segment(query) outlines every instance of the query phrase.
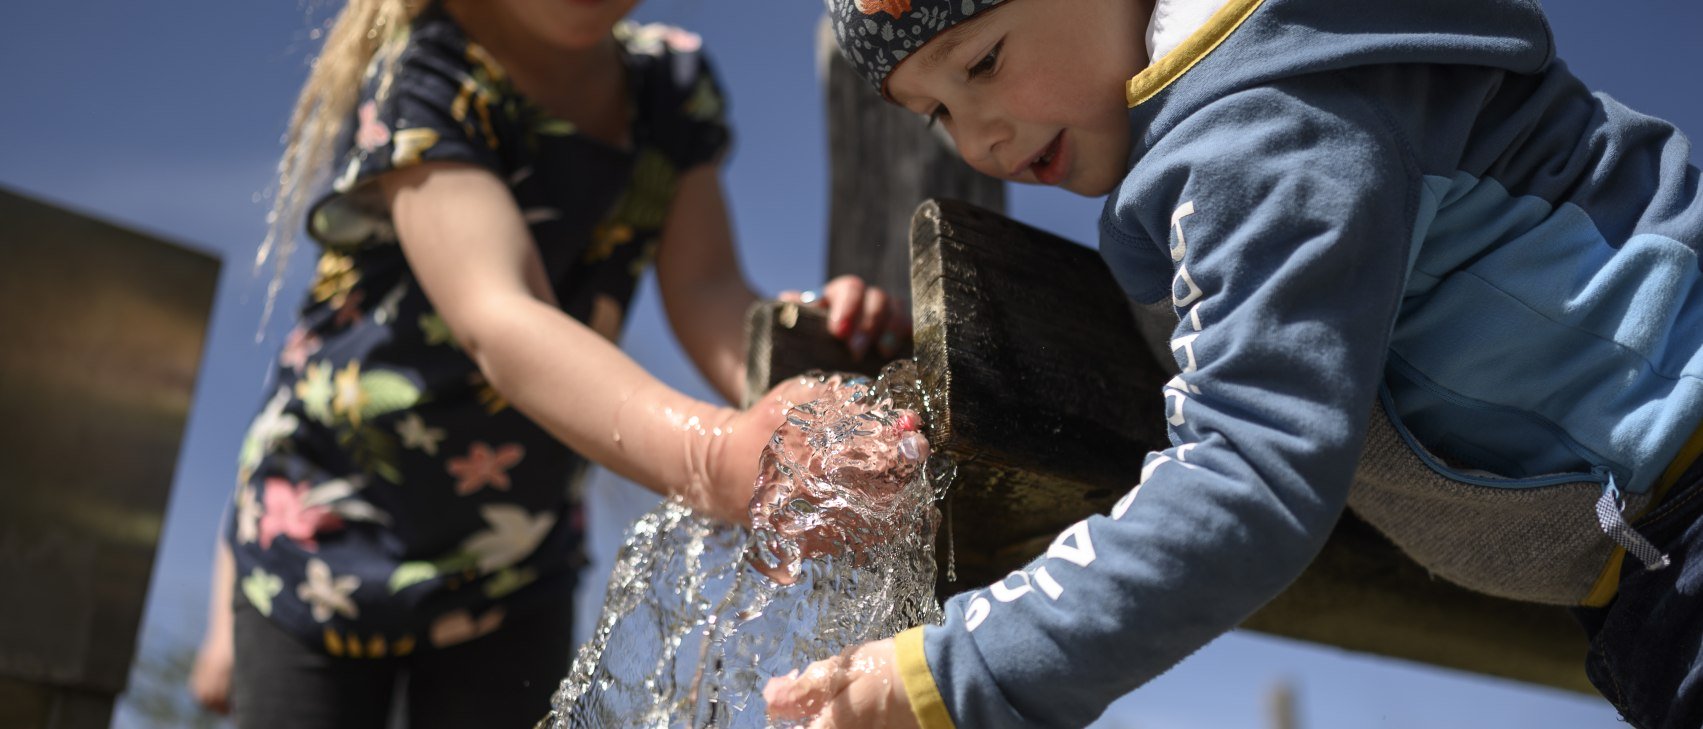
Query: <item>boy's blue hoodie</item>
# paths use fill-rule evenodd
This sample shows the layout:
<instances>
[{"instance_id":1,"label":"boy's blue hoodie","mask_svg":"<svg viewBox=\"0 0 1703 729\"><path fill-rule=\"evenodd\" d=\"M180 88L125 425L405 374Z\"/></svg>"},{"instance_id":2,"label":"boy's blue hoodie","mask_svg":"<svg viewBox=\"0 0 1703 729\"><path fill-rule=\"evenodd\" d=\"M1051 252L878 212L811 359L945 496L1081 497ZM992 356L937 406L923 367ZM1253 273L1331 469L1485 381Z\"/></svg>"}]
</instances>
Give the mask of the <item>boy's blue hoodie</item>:
<instances>
[{"instance_id":1,"label":"boy's blue hoodie","mask_svg":"<svg viewBox=\"0 0 1703 729\"><path fill-rule=\"evenodd\" d=\"M1588 91L1556 57L1539 4L1525 0L1229 0L1184 42L1129 82L1132 167L1105 207L1100 251L1133 301L1175 314L1171 346L1181 372L1165 389L1173 448L1149 456L1138 486L1111 511L1068 528L1047 553L1001 583L949 600L946 623L899 636L900 669L923 724L983 728L1086 725L1118 696L1146 682L1238 623L1285 588L1314 557L1345 507L1351 505L1436 573L1492 593L1555 603L1601 603L1611 594L1622 545L1638 557L1626 569L1662 562L1626 525L1694 455L1703 407L1703 198L1687 140L1671 126ZM1368 467L1368 441L1396 444L1415 469Z\"/></svg>"}]
</instances>

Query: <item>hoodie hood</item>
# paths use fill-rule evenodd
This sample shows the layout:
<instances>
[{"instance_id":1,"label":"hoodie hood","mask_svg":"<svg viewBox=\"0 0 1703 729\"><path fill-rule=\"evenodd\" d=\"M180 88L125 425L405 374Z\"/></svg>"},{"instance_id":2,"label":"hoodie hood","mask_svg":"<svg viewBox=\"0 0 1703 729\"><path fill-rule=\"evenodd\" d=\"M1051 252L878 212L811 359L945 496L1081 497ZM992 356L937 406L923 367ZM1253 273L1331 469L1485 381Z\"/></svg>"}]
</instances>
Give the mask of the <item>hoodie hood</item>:
<instances>
[{"instance_id":1,"label":"hoodie hood","mask_svg":"<svg viewBox=\"0 0 1703 729\"><path fill-rule=\"evenodd\" d=\"M1537 3L1525 0L1380 0L1158 0L1148 37L1159 57L1126 84L1126 98L1138 129L1167 128L1201 106L1234 91L1274 80L1364 66L1390 64L1436 64L1489 66L1519 73L1536 73L1554 60L1552 35ZM1201 22L1202 6L1218 8ZM1184 37L1177 28L1199 24Z\"/></svg>"}]
</instances>

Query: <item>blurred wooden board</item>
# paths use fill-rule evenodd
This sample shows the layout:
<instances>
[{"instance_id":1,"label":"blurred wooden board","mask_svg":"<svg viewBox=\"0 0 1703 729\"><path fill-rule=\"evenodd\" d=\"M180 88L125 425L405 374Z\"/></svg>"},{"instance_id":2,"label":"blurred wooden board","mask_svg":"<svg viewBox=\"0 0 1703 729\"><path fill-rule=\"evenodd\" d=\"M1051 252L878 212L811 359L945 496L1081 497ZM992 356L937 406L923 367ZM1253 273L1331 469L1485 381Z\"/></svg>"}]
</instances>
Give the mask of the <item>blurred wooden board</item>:
<instances>
[{"instance_id":1,"label":"blurred wooden board","mask_svg":"<svg viewBox=\"0 0 1703 729\"><path fill-rule=\"evenodd\" d=\"M219 268L215 258L0 189L0 376L0 450L8 467L0 480L0 676L11 695L21 695L27 686L65 695L50 700L51 706L79 706L79 716L101 695L108 701L126 685L168 493L173 478L211 312Z\"/></svg>"}]
</instances>

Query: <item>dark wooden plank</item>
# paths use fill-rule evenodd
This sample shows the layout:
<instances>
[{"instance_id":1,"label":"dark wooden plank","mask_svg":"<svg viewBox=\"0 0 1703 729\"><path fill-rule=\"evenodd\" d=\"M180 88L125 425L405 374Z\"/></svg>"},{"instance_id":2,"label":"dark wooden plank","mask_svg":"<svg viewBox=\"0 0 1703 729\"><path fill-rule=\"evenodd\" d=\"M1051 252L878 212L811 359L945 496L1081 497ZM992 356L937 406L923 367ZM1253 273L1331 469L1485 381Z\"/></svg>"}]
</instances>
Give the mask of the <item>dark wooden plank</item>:
<instances>
[{"instance_id":1,"label":"dark wooden plank","mask_svg":"<svg viewBox=\"0 0 1703 729\"><path fill-rule=\"evenodd\" d=\"M1144 346L1119 288L1093 251L979 208L951 201L930 201L917 210L912 234L917 358L926 390L932 393L931 438L958 462L959 480L950 501L955 525L975 525L955 532L957 567L961 577L974 585L998 577L1060 530L1084 514L1104 511L1129 488L1146 452L1165 443L1160 385L1168 378Z\"/></svg>"},{"instance_id":2,"label":"dark wooden plank","mask_svg":"<svg viewBox=\"0 0 1703 729\"><path fill-rule=\"evenodd\" d=\"M873 377L890 361L872 349L861 358L854 357L844 343L829 332L827 314L821 309L783 302L757 302L748 310L746 325L748 349L746 387L744 403L747 407L776 384L787 378L812 371L859 373ZM898 358L910 358L911 350L907 347L896 354Z\"/></svg>"},{"instance_id":3,"label":"dark wooden plank","mask_svg":"<svg viewBox=\"0 0 1703 729\"><path fill-rule=\"evenodd\" d=\"M912 237L917 361L930 402L929 435L935 450L958 461L958 475L947 496L953 530L941 553L955 552L960 580L947 591L986 585L1040 553L1058 530L1092 513L1102 513L1136 482L1146 452L1167 446L1160 389L1168 376L1139 335L1127 301L1096 252L961 202L929 201L916 212ZM1435 580L1370 528L1349 514L1315 563L1295 584L1245 624L1264 632L1443 666L1585 691L1582 635L1564 609L1496 599Z\"/></svg>"},{"instance_id":4,"label":"dark wooden plank","mask_svg":"<svg viewBox=\"0 0 1703 729\"><path fill-rule=\"evenodd\" d=\"M0 189L0 253L8 263L0 272L0 394L0 440L7 452L7 474L0 488L0 590L19 599L0 599L0 679L104 696L107 703L126 686L166 503L196 380L219 271L216 258Z\"/></svg>"}]
</instances>

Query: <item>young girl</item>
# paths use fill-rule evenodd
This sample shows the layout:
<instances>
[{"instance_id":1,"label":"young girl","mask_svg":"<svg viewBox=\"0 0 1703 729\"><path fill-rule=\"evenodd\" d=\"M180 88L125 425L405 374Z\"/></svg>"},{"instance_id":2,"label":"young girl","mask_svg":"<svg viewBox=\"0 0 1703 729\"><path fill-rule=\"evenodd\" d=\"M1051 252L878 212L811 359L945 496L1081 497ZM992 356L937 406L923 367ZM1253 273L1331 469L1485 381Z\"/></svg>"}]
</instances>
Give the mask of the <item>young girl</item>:
<instances>
[{"instance_id":1,"label":"young girl","mask_svg":"<svg viewBox=\"0 0 1703 729\"><path fill-rule=\"evenodd\" d=\"M279 359L275 388L243 445L225 555L219 556L209 640L193 683L205 702L219 704L234 647L233 703L239 727L381 727L394 706L404 706L411 726L523 727L542 716L571 655L569 608L584 523L577 491L587 460L725 520L743 520L763 446L804 383L783 385L746 413L695 401L651 378L614 345L636 283L653 259L672 328L705 377L730 401L743 390L743 312L755 299L737 265L716 169L728 142L721 95L691 33L622 21L636 0L350 0L332 29L291 120L274 223L286 232L305 213L308 234L324 248L309 297ZM832 281L821 297L837 333L859 352L876 341L889 351L908 327L886 295L849 278ZM331 192L303 206L318 170L333 176Z\"/></svg>"},{"instance_id":2,"label":"young girl","mask_svg":"<svg viewBox=\"0 0 1703 729\"><path fill-rule=\"evenodd\" d=\"M1585 673L1631 724L1643 729L1703 727L1703 497L1703 190L1684 134L1588 89L1559 62L1540 6L1530 0L1072 0L828 0L845 54L889 99L945 125L965 159L986 174L1109 197L1100 222L1102 255L1130 298L1166 320L1178 375L1162 389L1173 446L1152 455L1115 508L1067 528L1042 557L998 583L951 599L943 625L915 629L769 686L770 707L781 716L824 714L816 726L1030 727L1087 725L1116 697L1141 685L1239 622L1285 588L1315 556L1345 507L1351 508L1439 577L1500 597L1575 607L1592 642Z\"/></svg>"}]
</instances>

